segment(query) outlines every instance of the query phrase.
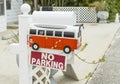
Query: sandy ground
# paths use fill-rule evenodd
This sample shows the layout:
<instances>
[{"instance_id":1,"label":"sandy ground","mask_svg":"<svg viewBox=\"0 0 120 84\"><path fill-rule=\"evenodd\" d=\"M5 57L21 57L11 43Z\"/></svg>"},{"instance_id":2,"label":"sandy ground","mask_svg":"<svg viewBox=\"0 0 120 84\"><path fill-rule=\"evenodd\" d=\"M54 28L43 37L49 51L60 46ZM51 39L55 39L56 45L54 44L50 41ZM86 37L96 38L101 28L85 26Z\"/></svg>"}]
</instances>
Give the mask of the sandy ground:
<instances>
[{"instance_id":1,"label":"sandy ground","mask_svg":"<svg viewBox=\"0 0 120 84\"><path fill-rule=\"evenodd\" d=\"M79 56L84 59L85 59L90 62L94 60L96 61L97 60L102 56L103 56L110 44L116 32L120 26L120 24L117 24L111 23L109 24L85 24L85 28L83 32L83 42L88 44L87 48L82 52L79 53ZM19 80L18 75L19 75L18 70L19 70L16 63L16 56L14 54L10 53L9 46L9 44L7 40L1 40L2 36L10 33L14 30L8 30L8 31L0 33L0 84L19 84ZM54 77L58 84L82 84L86 83L87 80L82 80L85 76L87 74L90 72L93 72L97 65L93 65L87 64L83 62L77 58L75 58L75 63L73 64L73 68L74 68L77 75L80 80L81 81L76 81L68 77L65 77L60 70Z\"/></svg>"},{"instance_id":2,"label":"sandy ground","mask_svg":"<svg viewBox=\"0 0 120 84\"><path fill-rule=\"evenodd\" d=\"M9 48L9 44L7 40L1 40L2 36L4 35L8 35L13 32L12 28L11 30L9 30L5 32L0 33L0 84L18 84L18 68L16 64L16 58L14 54L10 53Z\"/></svg>"}]
</instances>

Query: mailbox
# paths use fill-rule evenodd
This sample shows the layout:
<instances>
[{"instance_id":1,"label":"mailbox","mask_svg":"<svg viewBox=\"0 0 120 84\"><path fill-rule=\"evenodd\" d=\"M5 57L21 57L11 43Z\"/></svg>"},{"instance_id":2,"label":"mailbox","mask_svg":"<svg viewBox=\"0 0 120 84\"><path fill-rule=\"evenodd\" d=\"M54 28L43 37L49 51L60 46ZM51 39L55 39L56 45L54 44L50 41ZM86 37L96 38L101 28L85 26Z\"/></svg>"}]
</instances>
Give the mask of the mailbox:
<instances>
[{"instance_id":1,"label":"mailbox","mask_svg":"<svg viewBox=\"0 0 120 84\"><path fill-rule=\"evenodd\" d=\"M41 48L45 48L53 50L61 50L65 53L68 54L79 48L81 45L82 38L81 36L81 32L79 28L79 26L75 26L61 25L45 24L41 24L37 23L39 24L31 24L29 29L28 40L29 47L30 47L34 50L39 50Z\"/></svg>"}]
</instances>

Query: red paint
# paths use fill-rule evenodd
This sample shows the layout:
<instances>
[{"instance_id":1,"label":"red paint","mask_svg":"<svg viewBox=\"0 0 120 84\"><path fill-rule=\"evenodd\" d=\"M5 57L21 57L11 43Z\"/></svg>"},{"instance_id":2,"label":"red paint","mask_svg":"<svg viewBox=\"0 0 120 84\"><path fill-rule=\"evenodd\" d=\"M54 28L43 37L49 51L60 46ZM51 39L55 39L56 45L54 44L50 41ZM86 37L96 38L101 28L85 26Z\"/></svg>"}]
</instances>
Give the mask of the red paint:
<instances>
[{"instance_id":1,"label":"red paint","mask_svg":"<svg viewBox=\"0 0 120 84\"><path fill-rule=\"evenodd\" d=\"M66 69L66 57L61 55L53 54L49 53L39 52L32 51L31 54L30 60L30 64L35 65L41 66L44 67L48 67L54 69L62 70L65 71Z\"/></svg>"},{"instance_id":2,"label":"red paint","mask_svg":"<svg viewBox=\"0 0 120 84\"><path fill-rule=\"evenodd\" d=\"M73 51L79 47L81 46L78 46L78 40L73 38L60 38L58 37L54 38L56 37L42 36L30 35L29 38L29 46L32 47L33 43L37 43L38 44L40 48L46 48L51 49L64 50L62 49L66 46L69 46L71 49ZM32 39L32 43L31 41Z\"/></svg>"}]
</instances>

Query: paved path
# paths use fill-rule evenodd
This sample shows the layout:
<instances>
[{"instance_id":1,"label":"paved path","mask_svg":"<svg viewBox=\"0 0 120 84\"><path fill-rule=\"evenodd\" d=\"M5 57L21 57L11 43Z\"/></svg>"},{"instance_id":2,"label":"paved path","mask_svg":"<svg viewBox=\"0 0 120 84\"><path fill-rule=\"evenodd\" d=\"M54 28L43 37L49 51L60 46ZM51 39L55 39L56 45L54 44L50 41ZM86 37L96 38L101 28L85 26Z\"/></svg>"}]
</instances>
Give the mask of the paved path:
<instances>
[{"instance_id":1,"label":"paved path","mask_svg":"<svg viewBox=\"0 0 120 84\"><path fill-rule=\"evenodd\" d=\"M112 42L111 46L107 52L106 55L106 61L104 63L100 64L98 68L95 72L93 76L89 81L87 84L120 84L120 29L119 29L116 34Z\"/></svg>"}]
</instances>

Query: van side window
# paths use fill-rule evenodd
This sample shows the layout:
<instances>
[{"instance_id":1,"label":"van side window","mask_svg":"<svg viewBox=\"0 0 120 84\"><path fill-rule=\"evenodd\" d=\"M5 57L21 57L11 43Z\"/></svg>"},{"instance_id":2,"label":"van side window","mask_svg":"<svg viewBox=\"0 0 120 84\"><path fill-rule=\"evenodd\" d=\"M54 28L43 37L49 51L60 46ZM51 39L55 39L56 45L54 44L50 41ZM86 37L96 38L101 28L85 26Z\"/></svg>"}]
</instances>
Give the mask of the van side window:
<instances>
[{"instance_id":1,"label":"van side window","mask_svg":"<svg viewBox=\"0 0 120 84\"><path fill-rule=\"evenodd\" d=\"M74 33L72 32L64 32L64 37L74 38Z\"/></svg>"},{"instance_id":2,"label":"van side window","mask_svg":"<svg viewBox=\"0 0 120 84\"><path fill-rule=\"evenodd\" d=\"M38 35L44 35L44 32L46 31L42 30L38 30Z\"/></svg>"},{"instance_id":3,"label":"van side window","mask_svg":"<svg viewBox=\"0 0 120 84\"><path fill-rule=\"evenodd\" d=\"M30 32L28 33L32 34L36 34L36 29L30 29Z\"/></svg>"},{"instance_id":4,"label":"van side window","mask_svg":"<svg viewBox=\"0 0 120 84\"><path fill-rule=\"evenodd\" d=\"M62 32L60 31L55 31L55 36L62 37Z\"/></svg>"},{"instance_id":5,"label":"van side window","mask_svg":"<svg viewBox=\"0 0 120 84\"><path fill-rule=\"evenodd\" d=\"M53 31L48 30L47 32L46 30L46 35L49 36L53 36Z\"/></svg>"}]
</instances>

